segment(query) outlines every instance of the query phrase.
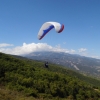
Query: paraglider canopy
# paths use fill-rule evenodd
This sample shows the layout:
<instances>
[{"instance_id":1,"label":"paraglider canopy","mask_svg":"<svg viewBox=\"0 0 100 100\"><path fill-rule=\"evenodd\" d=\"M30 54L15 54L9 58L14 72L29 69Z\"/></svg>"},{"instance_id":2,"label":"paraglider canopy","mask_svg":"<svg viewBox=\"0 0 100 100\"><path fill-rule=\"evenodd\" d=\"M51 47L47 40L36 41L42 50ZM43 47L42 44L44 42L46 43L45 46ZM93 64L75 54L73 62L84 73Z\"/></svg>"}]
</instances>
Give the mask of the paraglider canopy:
<instances>
[{"instance_id":1,"label":"paraglider canopy","mask_svg":"<svg viewBox=\"0 0 100 100\"><path fill-rule=\"evenodd\" d=\"M62 32L64 28L64 25L57 22L45 22L40 29L38 35L38 39L41 40L51 29L55 28L55 31L58 33Z\"/></svg>"}]
</instances>

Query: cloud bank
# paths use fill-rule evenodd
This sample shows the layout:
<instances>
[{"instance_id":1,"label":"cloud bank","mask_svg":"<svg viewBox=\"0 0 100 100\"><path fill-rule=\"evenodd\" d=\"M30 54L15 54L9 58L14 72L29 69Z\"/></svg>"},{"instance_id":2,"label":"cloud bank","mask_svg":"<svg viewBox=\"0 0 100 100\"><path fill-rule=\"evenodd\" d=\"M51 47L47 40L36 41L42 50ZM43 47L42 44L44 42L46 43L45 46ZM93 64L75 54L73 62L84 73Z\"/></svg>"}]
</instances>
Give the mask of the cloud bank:
<instances>
[{"instance_id":1,"label":"cloud bank","mask_svg":"<svg viewBox=\"0 0 100 100\"><path fill-rule=\"evenodd\" d=\"M13 44L1 43L0 46L0 48L3 47L13 46Z\"/></svg>"},{"instance_id":2,"label":"cloud bank","mask_svg":"<svg viewBox=\"0 0 100 100\"><path fill-rule=\"evenodd\" d=\"M46 43L32 43L28 44L24 43L23 44L22 46L17 46L13 48L5 48L3 47L12 46L12 44L0 44L0 52L7 53L7 54L20 55L28 54L32 52L41 51L49 51L62 52L69 53L73 53L76 51L71 49L71 50L61 48L60 45L58 45L54 47L51 46Z\"/></svg>"},{"instance_id":3,"label":"cloud bank","mask_svg":"<svg viewBox=\"0 0 100 100\"><path fill-rule=\"evenodd\" d=\"M49 45L46 43L32 43L26 44L28 43L23 43L22 46L19 46L13 47L14 45L13 44L1 43L0 46L0 52L2 52L8 54L19 55L23 55L38 51L50 51L59 52L63 52L73 54L78 54L84 56L96 58L100 58L97 56L92 56L94 55L88 56L88 53L86 48L81 48L77 50L71 49L70 50L68 49L61 48L61 46L59 45L54 46L54 47L50 45Z\"/></svg>"}]
</instances>

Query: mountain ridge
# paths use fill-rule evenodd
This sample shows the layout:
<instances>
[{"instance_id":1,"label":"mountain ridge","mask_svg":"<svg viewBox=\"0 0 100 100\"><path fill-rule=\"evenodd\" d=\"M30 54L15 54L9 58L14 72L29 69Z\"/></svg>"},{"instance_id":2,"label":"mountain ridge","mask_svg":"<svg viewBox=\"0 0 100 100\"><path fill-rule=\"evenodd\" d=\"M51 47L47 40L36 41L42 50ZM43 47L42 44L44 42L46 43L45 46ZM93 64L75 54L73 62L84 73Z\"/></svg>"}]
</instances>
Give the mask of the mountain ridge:
<instances>
[{"instance_id":1,"label":"mountain ridge","mask_svg":"<svg viewBox=\"0 0 100 100\"><path fill-rule=\"evenodd\" d=\"M82 56L75 54L71 54L60 52L61 53L55 52L34 52L27 55L25 55L23 56L31 59L43 61L47 61L55 64L62 65L65 67L75 70L87 75L93 76L99 78L100 78L100 59L93 58L89 57Z\"/></svg>"}]
</instances>

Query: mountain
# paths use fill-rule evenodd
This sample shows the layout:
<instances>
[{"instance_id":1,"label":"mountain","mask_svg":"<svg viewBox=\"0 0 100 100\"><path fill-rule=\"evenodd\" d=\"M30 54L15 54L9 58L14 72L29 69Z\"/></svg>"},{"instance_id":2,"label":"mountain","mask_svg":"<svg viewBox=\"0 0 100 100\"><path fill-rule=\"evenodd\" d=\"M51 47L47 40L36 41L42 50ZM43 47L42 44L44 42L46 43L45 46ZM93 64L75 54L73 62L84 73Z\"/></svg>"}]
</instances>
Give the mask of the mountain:
<instances>
[{"instance_id":1,"label":"mountain","mask_svg":"<svg viewBox=\"0 0 100 100\"><path fill-rule=\"evenodd\" d=\"M100 96L100 80L84 76L83 75L76 72L63 67L55 64L49 64L49 68L45 68L43 62L28 59L18 56L14 56L6 54L0 53L0 100L99 100Z\"/></svg>"},{"instance_id":2,"label":"mountain","mask_svg":"<svg viewBox=\"0 0 100 100\"><path fill-rule=\"evenodd\" d=\"M93 76L97 78L100 78L100 59L98 59L87 57L74 54L70 54L61 52L60 53L56 52L33 52L35 53L31 53L27 55L25 55L23 56L31 59L43 61L47 61L51 63L62 65L68 68L75 70L84 74L87 75Z\"/></svg>"}]
</instances>

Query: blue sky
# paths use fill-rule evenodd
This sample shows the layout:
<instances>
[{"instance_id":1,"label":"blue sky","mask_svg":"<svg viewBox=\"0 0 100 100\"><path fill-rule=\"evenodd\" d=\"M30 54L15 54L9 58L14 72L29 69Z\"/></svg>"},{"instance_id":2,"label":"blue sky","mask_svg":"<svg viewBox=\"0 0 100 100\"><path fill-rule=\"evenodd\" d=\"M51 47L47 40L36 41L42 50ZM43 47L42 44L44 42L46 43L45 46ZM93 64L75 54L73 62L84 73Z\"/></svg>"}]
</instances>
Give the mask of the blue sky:
<instances>
[{"instance_id":1,"label":"blue sky","mask_svg":"<svg viewBox=\"0 0 100 100\"><path fill-rule=\"evenodd\" d=\"M46 50L61 51L65 52L70 53L78 54L91 57L100 58L100 38L100 0L0 0L0 48L0 52L2 52L12 54L17 54L19 55L24 53L28 53L36 51ZM38 40L37 35L39 30L44 22L48 22L46 21L54 21L62 23L65 27L63 32L59 34L55 32L55 30L54 29L49 32L42 40Z\"/></svg>"}]
</instances>

